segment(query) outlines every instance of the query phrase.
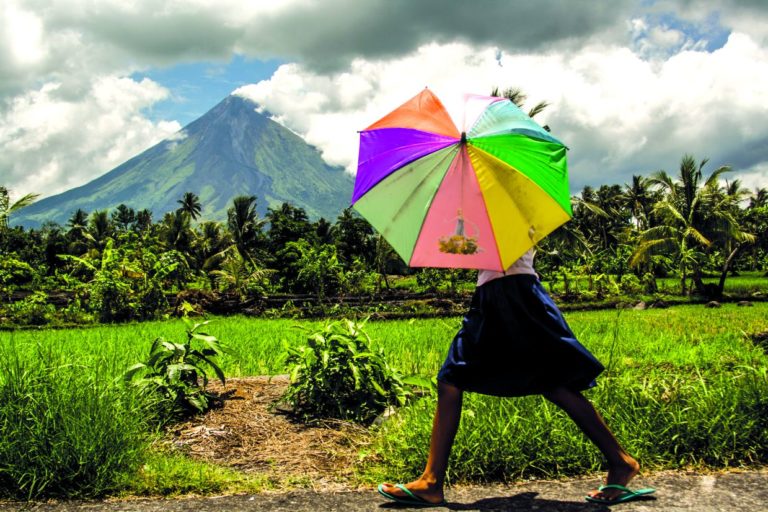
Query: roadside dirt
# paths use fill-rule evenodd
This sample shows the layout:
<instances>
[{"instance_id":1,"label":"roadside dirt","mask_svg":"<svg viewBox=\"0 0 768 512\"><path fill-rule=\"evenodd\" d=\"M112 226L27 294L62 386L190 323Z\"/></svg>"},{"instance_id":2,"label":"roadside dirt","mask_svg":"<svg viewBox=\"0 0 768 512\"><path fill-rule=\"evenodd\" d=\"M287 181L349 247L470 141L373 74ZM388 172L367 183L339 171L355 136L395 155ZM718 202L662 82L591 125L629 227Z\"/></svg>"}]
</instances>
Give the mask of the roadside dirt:
<instances>
[{"instance_id":1,"label":"roadside dirt","mask_svg":"<svg viewBox=\"0 0 768 512\"><path fill-rule=\"evenodd\" d=\"M248 473L258 473L279 482L287 479L313 482L331 490L348 489L350 478L361 448L368 443L367 430L355 424L339 421L325 421L309 426L292 421L289 416L272 408L289 384L288 376L229 379L226 386L212 381L208 389L222 397L222 405L203 416L177 425L170 431L166 441L194 458L212 462Z\"/></svg>"}]
</instances>

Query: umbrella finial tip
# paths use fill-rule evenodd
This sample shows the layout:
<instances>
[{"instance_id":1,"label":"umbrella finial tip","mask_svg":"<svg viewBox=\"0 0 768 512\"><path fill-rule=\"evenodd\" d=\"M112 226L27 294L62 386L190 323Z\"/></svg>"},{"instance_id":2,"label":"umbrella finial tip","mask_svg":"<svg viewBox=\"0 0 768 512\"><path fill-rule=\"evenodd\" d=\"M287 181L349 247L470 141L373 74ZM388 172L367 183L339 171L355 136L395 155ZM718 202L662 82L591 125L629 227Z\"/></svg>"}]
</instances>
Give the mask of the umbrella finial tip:
<instances>
[{"instance_id":1,"label":"umbrella finial tip","mask_svg":"<svg viewBox=\"0 0 768 512\"><path fill-rule=\"evenodd\" d=\"M461 132L461 143L464 144L468 141L467 140L466 132Z\"/></svg>"}]
</instances>

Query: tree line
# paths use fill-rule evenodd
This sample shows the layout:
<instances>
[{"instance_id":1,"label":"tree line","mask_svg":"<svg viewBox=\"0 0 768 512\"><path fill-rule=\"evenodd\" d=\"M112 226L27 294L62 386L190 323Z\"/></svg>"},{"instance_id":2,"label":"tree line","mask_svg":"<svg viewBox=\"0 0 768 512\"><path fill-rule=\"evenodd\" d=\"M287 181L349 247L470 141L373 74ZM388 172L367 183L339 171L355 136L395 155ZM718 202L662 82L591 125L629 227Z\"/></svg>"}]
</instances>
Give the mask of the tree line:
<instances>
[{"instance_id":1,"label":"tree line","mask_svg":"<svg viewBox=\"0 0 768 512\"><path fill-rule=\"evenodd\" d=\"M178 208L155 221L152 212L121 204L112 210L74 211L64 226L50 222L35 230L8 226L13 214L36 199L32 193L12 203L7 188L0 186L0 286L6 294L20 288L81 291L102 320L151 317L162 305L166 294L185 289L215 290L245 297L282 293L310 293L322 297L343 294L378 293L390 287L389 276L412 274L425 286L438 281L453 283L474 279L472 272L429 269L409 269L368 222L348 208L332 223L325 219L310 220L302 208L286 203L258 215L256 196L234 197L225 222L200 220L203 207L197 194L188 191L178 201ZM768 189L746 190L738 179L723 180L730 167L719 167L705 177L706 162L685 154L675 177L662 170L647 176L633 176L629 184L586 187L572 199L573 219L545 239L538 248L537 269L546 279L562 281L565 293L569 292L569 276L586 276L595 288L607 280L654 292L655 278L674 275L679 281L681 294L699 293L714 297L721 295L728 274L740 270L765 271L768 267ZM719 277L717 285L703 283L703 277Z\"/></svg>"}]
</instances>

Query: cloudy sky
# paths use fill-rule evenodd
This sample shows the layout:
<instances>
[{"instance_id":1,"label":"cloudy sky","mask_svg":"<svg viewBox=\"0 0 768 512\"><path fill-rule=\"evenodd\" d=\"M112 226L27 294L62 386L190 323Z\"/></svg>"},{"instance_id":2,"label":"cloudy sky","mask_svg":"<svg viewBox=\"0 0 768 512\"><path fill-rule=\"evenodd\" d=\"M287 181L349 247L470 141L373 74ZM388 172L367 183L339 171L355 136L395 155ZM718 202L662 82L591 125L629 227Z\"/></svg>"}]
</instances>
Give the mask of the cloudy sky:
<instances>
[{"instance_id":1,"label":"cloudy sky","mask_svg":"<svg viewBox=\"0 0 768 512\"><path fill-rule=\"evenodd\" d=\"M551 104L537 119L570 147L569 160L573 193L585 185L628 183L633 175L664 169L675 175L683 154L709 160L704 174L723 164L734 167L729 179L739 178L749 188L768 186L768 3L764 0L474 0L164 0L4 0L0 6L0 182L16 197L28 193L51 195L84 184L180 130L232 92L252 98L280 122L319 148L327 161L355 171L358 131L428 86L458 118L462 93L488 94L492 88L516 87L527 93L529 107L542 100Z\"/></svg>"}]
</instances>

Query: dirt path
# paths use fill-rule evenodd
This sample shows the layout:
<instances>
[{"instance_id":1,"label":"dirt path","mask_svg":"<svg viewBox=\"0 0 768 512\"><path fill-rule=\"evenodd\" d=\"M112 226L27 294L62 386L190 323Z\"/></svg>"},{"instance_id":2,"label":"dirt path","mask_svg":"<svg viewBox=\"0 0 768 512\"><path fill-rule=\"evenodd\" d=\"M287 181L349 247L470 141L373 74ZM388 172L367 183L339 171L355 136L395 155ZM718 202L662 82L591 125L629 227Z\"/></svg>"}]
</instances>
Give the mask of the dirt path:
<instances>
[{"instance_id":1,"label":"dirt path","mask_svg":"<svg viewBox=\"0 0 768 512\"><path fill-rule=\"evenodd\" d=\"M0 503L0 511L69 512L93 511L122 512L156 512L163 511L182 512L233 511L295 512L334 511L342 512L404 510L415 510L386 502L372 489L363 491L336 491L328 492L300 491L281 493L160 500L148 499L124 501L104 501L45 503ZM768 469L712 474L701 474L666 472L652 474L636 480L636 486L652 486L657 489L656 498L616 506L612 510L631 511L658 511L735 512L739 511L768 512ZM584 492L596 483L596 478L555 481L540 481L506 485L452 488L447 493L448 505L433 510L481 511L606 512L610 507L584 502Z\"/></svg>"}]
</instances>

